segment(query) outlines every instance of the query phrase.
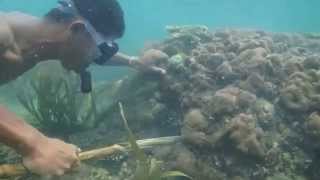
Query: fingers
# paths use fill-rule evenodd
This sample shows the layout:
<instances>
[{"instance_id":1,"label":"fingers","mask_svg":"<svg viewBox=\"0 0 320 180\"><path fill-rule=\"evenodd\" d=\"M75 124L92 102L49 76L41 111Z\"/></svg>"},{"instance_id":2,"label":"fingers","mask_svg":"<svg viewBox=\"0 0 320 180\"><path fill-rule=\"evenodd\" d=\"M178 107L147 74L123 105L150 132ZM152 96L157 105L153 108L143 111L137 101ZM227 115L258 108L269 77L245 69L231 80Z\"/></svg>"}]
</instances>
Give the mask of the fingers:
<instances>
[{"instance_id":1,"label":"fingers","mask_svg":"<svg viewBox=\"0 0 320 180\"><path fill-rule=\"evenodd\" d=\"M74 169L80 166L80 162L81 163L79 158L81 157L79 157L82 150L78 147L74 146L75 150L74 156L75 155L73 158L74 161L73 162L71 165L71 168L69 169Z\"/></svg>"},{"instance_id":2,"label":"fingers","mask_svg":"<svg viewBox=\"0 0 320 180\"><path fill-rule=\"evenodd\" d=\"M22 60L21 56L20 56L14 52L10 50L7 50L3 55L4 59L8 60L12 63L21 63L22 61Z\"/></svg>"},{"instance_id":3,"label":"fingers","mask_svg":"<svg viewBox=\"0 0 320 180\"><path fill-rule=\"evenodd\" d=\"M79 155L81 151L81 149L71 144L68 144L69 148L69 150L65 149L65 151L60 155L62 156L61 158L63 161L65 170L68 171L69 171L80 166L80 162Z\"/></svg>"},{"instance_id":4,"label":"fingers","mask_svg":"<svg viewBox=\"0 0 320 180\"><path fill-rule=\"evenodd\" d=\"M77 168L80 167L81 163L81 161L80 160L76 160L72 165L70 169L72 170Z\"/></svg>"},{"instance_id":5,"label":"fingers","mask_svg":"<svg viewBox=\"0 0 320 180\"><path fill-rule=\"evenodd\" d=\"M164 75L168 72L164 69L159 67L153 66L150 67L150 72L152 72L160 75Z\"/></svg>"},{"instance_id":6,"label":"fingers","mask_svg":"<svg viewBox=\"0 0 320 180\"><path fill-rule=\"evenodd\" d=\"M75 153L78 160L81 152L82 152L81 148L78 147L73 145L75 150Z\"/></svg>"},{"instance_id":7,"label":"fingers","mask_svg":"<svg viewBox=\"0 0 320 180\"><path fill-rule=\"evenodd\" d=\"M23 157L23 162L27 169L34 173L41 175L47 175L60 176L72 170L80 165L80 161L79 156L81 149L71 144L69 144L57 139L47 139L45 146L42 146L36 151L32 154L27 155Z\"/></svg>"}]
</instances>

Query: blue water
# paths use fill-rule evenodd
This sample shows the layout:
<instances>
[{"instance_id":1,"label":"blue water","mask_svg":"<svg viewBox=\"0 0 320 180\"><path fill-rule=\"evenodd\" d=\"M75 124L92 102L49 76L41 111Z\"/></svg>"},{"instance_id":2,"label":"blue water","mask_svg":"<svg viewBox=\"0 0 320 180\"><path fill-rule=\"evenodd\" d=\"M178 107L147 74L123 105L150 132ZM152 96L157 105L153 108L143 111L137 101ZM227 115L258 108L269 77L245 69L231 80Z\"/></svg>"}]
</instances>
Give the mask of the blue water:
<instances>
[{"instance_id":1,"label":"blue water","mask_svg":"<svg viewBox=\"0 0 320 180\"><path fill-rule=\"evenodd\" d=\"M320 0L131 0L120 0L126 14L127 30L124 38L120 40L121 50L126 53L134 55L138 54L140 49L146 44L162 39L166 36L165 29L166 25L203 24L213 28L235 27L246 28L255 28L273 31L301 32L304 31L320 32ZM56 0L0 0L0 7L1 11L20 11L40 16L56 5ZM104 69L99 68L94 70L96 71L96 77L105 78L111 76L106 74ZM115 70L112 68L112 76L116 77L124 71Z\"/></svg>"}]
</instances>

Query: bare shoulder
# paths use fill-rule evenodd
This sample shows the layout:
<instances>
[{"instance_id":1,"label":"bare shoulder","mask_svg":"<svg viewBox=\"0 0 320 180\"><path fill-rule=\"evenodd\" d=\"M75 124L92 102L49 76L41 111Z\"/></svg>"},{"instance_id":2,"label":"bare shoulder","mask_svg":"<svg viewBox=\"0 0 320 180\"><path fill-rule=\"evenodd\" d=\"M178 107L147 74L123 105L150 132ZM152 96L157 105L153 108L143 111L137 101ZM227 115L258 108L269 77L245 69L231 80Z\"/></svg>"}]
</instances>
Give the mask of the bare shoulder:
<instances>
[{"instance_id":1,"label":"bare shoulder","mask_svg":"<svg viewBox=\"0 0 320 180\"><path fill-rule=\"evenodd\" d=\"M6 14L0 12L0 53L4 51L14 43L13 41L14 41L13 33L12 32L10 26L5 18Z\"/></svg>"},{"instance_id":2,"label":"bare shoulder","mask_svg":"<svg viewBox=\"0 0 320 180\"><path fill-rule=\"evenodd\" d=\"M28 14L17 11L12 11L14 12L2 13L2 19L5 19L10 26L21 26L21 25L25 26L31 24L33 24L39 21L39 18L35 16ZM1 12L0 14L1 16Z\"/></svg>"}]
</instances>

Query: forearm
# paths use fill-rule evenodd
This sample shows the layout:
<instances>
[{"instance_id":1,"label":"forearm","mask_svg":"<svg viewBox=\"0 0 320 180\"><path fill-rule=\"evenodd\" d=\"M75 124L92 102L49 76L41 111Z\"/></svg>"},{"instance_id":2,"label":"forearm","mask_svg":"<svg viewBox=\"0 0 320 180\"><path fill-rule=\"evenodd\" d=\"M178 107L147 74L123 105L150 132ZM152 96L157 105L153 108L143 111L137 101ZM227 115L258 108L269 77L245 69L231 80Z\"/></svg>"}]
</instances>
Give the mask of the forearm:
<instances>
[{"instance_id":1,"label":"forearm","mask_svg":"<svg viewBox=\"0 0 320 180\"><path fill-rule=\"evenodd\" d=\"M136 57L129 56L122 53L118 53L112 57L105 65L116 66L124 66L133 67L133 64L136 58Z\"/></svg>"},{"instance_id":2,"label":"forearm","mask_svg":"<svg viewBox=\"0 0 320 180\"><path fill-rule=\"evenodd\" d=\"M153 65L149 65L146 63L142 63L141 60L137 59L139 58L134 56L130 56L120 53L118 53L110 59L105 65L116 66L126 66L134 69L141 72L150 72L160 74L165 74L166 72L165 70L159 67Z\"/></svg>"},{"instance_id":3,"label":"forearm","mask_svg":"<svg viewBox=\"0 0 320 180\"><path fill-rule=\"evenodd\" d=\"M40 132L17 117L12 113L5 109L4 107L0 106L0 141L9 146L13 148L20 153L23 154L30 152L32 148L32 144L36 141L41 137L45 137Z\"/></svg>"}]
</instances>

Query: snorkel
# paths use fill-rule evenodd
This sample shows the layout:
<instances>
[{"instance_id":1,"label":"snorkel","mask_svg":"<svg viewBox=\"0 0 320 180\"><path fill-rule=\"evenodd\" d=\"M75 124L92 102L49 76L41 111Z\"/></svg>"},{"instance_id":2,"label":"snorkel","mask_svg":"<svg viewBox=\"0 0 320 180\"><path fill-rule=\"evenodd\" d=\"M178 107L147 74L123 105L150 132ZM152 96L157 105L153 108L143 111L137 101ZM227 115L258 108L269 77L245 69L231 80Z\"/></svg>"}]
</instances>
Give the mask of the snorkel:
<instances>
[{"instance_id":1,"label":"snorkel","mask_svg":"<svg viewBox=\"0 0 320 180\"><path fill-rule=\"evenodd\" d=\"M106 37L102 34L96 31L92 24L82 16L81 15L77 10L77 9L72 1L73 0L62 0L58 1L59 5L59 9L65 13L76 14L84 18L85 26L87 31L88 31L95 43L97 48L97 52L96 52L94 57L93 58L93 62L99 65L103 65L106 63L118 52L119 48L117 44L112 40L116 38L108 37ZM84 67L80 72L81 88L81 92L84 93L90 93L92 90L92 77L90 71L86 68L88 67Z\"/></svg>"}]
</instances>

